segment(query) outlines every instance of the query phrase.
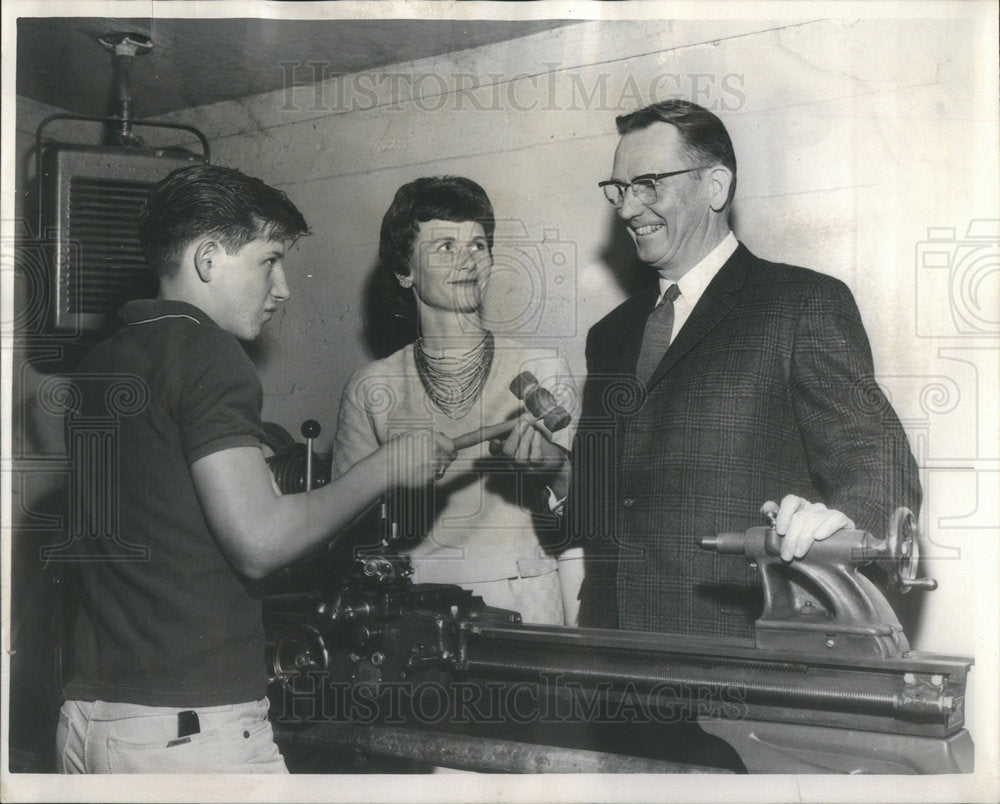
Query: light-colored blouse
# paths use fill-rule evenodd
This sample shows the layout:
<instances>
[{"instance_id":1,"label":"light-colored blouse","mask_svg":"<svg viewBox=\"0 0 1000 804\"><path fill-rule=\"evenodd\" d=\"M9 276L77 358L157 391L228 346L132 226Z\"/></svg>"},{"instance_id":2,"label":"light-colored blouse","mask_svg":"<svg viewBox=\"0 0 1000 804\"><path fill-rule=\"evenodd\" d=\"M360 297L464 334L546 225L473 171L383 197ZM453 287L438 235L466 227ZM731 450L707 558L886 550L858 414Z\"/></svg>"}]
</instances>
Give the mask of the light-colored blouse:
<instances>
[{"instance_id":1,"label":"light-colored blouse","mask_svg":"<svg viewBox=\"0 0 1000 804\"><path fill-rule=\"evenodd\" d=\"M462 584L541 575L556 570L555 556L541 547L539 527L557 528L554 519L536 518L539 484L530 472L516 472L507 459L490 456L487 442L461 451L443 478L424 491L406 496L411 510L401 518L422 521L428 528L420 541L403 539L397 546L412 559L415 582ZM493 365L477 402L463 415L454 420L433 405L423 387L415 365L412 344L353 373L342 396L334 448L334 473L337 477L390 438L408 430L430 426L450 438L517 416L525 408L509 389L511 381L523 371L530 371L573 417L570 426L556 434L554 440L569 450L580 409L579 389L565 362L554 350L530 349L510 339L496 337Z\"/></svg>"}]
</instances>

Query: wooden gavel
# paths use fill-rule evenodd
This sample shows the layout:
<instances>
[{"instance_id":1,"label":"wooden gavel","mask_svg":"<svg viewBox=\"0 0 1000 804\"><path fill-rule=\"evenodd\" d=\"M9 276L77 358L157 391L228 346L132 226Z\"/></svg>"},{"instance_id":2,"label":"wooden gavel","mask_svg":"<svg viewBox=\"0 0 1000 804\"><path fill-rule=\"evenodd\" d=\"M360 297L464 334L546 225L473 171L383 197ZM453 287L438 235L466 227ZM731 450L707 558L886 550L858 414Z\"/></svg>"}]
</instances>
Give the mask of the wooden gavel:
<instances>
[{"instance_id":1,"label":"wooden gavel","mask_svg":"<svg viewBox=\"0 0 1000 804\"><path fill-rule=\"evenodd\" d=\"M571 422L571 416L557 401L549 391L540 385L537 379L531 372L525 371L518 375L510 384L510 390L518 399L524 401L527 408L533 415L542 420L547 429L552 433L565 428ZM461 450L488 440L505 436L512 431L517 422L515 418L480 428L457 437L453 440L456 450Z\"/></svg>"}]
</instances>

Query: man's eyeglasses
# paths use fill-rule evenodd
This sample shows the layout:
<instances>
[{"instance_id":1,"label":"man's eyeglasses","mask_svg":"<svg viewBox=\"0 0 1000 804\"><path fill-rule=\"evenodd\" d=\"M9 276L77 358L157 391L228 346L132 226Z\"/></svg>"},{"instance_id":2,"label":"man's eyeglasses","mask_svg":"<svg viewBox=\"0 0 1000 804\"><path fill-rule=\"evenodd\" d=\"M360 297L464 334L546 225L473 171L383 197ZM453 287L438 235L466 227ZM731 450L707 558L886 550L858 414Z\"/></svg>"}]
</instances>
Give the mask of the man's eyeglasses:
<instances>
[{"instance_id":1,"label":"man's eyeglasses","mask_svg":"<svg viewBox=\"0 0 1000 804\"><path fill-rule=\"evenodd\" d=\"M657 182L666 178L706 169L707 165L687 169L662 173L648 174L637 176L629 183L613 180L599 181L598 186L602 188L607 199L616 208L622 208L626 193L630 187L639 201L644 204L651 204L657 202Z\"/></svg>"}]
</instances>

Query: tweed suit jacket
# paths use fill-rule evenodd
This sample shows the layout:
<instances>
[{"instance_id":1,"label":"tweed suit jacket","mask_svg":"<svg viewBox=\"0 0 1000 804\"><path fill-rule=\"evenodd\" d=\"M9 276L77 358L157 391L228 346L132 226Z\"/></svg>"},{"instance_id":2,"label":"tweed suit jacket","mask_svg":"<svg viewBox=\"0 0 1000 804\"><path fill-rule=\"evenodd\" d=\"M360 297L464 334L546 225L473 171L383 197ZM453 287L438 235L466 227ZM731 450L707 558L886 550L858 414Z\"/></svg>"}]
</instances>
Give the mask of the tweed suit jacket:
<instances>
[{"instance_id":1,"label":"tweed suit jacket","mask_svg":"<svg viewBox=\"0 0 1000 804\"><path fill-rule=\"evenodd\" d=\"M840 280L810 270L760 260L741 244L708 286L644 388L634 375L645 323L659 293L655 284L624 302L590 330L587 341L588 375L574 453L574 472L567 514L572 536L587 550L587 576L581 591L581 625L748 638L763 603L758 580L743 558L701 550L700 537L765 524L758 510L763 502L792 493L843 511L861 528L882 535L896 506L905 505L917 513L921 495L916 465L898 418L874 378L870 346L851 292Z\"/></svg>"}]
</instances>

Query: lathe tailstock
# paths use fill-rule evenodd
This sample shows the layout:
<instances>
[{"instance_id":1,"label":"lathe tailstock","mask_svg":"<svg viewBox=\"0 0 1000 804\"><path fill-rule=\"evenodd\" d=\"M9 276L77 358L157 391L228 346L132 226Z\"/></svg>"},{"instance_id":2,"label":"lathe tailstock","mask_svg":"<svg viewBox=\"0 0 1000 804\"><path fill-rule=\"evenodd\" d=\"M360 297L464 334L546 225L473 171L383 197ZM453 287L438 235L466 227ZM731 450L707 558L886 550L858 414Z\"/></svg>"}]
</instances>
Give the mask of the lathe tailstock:
<instances>
[{"instance_id":1,"label":"lathe tailstock","mask_svg":"<svg viewBox=\"0 0 1000 804\"><path fill-rule=\"evenodd\" d=\"M878 589L856 571L861 564L881 562L894 586L930 588L933 582L916 579L916 545L911 520L903 513L885 541L857 531L842 531L815 546L806 559L786 564L778 556L772 527L704 539L703 547L742 556L761 567L766 603L753 640L524 625L516 613L493 609L459 587L411 584L406 559L362 555L350 576L319 590L269 597L266 607L276 735L288 756L309 750L314 769L322 769L322 757L351 757L352 769L407 770L434 765L494 772L568 772L937 773L972 772L973 744L964 722L965 687L972 659L911 651L894 613Z\"/></svg>"}]
</instances>

